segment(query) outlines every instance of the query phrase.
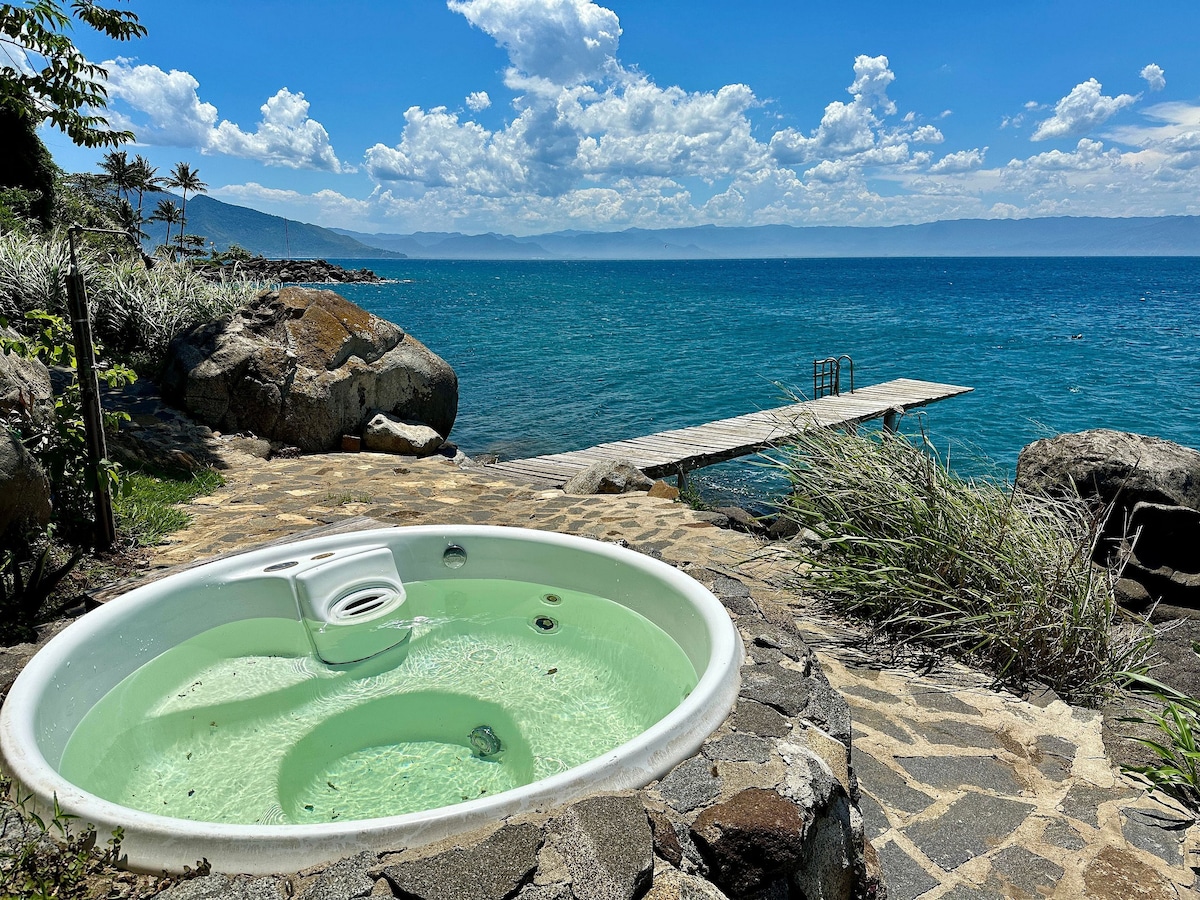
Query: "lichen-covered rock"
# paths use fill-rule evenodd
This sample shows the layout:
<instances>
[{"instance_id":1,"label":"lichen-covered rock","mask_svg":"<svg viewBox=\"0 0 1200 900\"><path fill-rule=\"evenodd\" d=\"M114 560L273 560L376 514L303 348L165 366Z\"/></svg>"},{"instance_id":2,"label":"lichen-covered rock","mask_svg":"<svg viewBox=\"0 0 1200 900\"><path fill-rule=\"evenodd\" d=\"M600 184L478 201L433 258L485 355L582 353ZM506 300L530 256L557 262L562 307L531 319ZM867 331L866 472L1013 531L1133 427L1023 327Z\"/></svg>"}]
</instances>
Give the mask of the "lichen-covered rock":
<instances>
[{"instance_id":1,"label":"lichen-covered rock","mask_svg":"<svg viewBox=\"0 0 1200 900\"><path fill-rule=\"evenodd\" d=\"M646 476L632 463L616 460L596 462L574 476L563 485L563 493L575 495L610 494L628 493L634 491L648 491L654 486L654 481Z\"/></svg>"},{"instance_id":2,"label":"lichen-covered rock","mask_svg":"<svg viewBox=\"0 0 1200 900\"><path fill-rule=\"evenodd\" d=\"M161 385L164 397L210 427L226 432L247 431L315 453L337 448L343 434L358 434L373 409L383 410L405 420L425 423L445 439L453 427L458 401L457 377L447 363L397 326L371 314L331 291L291 287L264 293L244 307L218 321L192 329L172 341Z\"/></svg>"}]
</instances>

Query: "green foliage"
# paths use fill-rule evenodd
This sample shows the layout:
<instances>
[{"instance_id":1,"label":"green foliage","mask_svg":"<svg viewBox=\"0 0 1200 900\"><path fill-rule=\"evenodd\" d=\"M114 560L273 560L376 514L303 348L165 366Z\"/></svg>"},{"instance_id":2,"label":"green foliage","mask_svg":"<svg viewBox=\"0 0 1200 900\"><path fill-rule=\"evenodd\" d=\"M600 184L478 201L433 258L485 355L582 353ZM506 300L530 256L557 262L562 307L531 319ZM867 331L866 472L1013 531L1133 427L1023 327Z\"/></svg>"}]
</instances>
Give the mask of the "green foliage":
<instances>
[{"instance_id":1,"label":"green foliage","mask_svg":"<svg viewBox=\"0 0 1200 900\"><path fill-rule=\"evenodd\" d=\"M46 119L79 145L89 147L115 145L135 137L129 132L109 130L107 120L96 112L107 106L106 70L86 59L67 34L76 20L118 41L141 37L146 31L133 12L114 7L103 7L90 0L72 0L67 11L59 0L27 0L22 4L0 5L0 42L9 57L25 64L0 68L0 106L30 121L34 129Z\"/></svg>"},{"instance_id":2,"label":"green foliage","mask_svg":"<svg viewBox=\"0 0 1200 900\"><path fill-rule=\"evenodd\" d=\"M26 235L32 230L35 223L35 206L41 197L38 192L14 187L0 188L0 233L15 232Z\"/></svg>"},{"instance_id":3,"label":"green foliage","mask_svg":"<svg viewBox=\"0 0 1200 900\"><path fill-rule=\"evenodd\" d=\"M56 178L59 171L44 144L36 133L36 122L5 105L0 105L0 135L4 136L0 144L0 187L18 189L26 193L26 207L28 218L43 229L49 227L54 207ZM4 71L0 68L0 82Z\"/></svg>"},{"instance_id":4,"label":"green foliage","mask_svg":"<svg viewBox=\"0 0 1200 900\"><path fill-rule=\"evenodd\" d=\"M82 900L90 896L89 877L100 873L120 860L123 831L118 827L103 848L97 847L97 832L91 827L77 832L72 831L73 816L64 812L55 797L52 817L48 823L28 809L29 797L18 799L18 807L28 822L20 839L12 842L9 848L0 852L0 897L25 898L29 900ZM0 785L6 793L12 788L6 778Z\"/></svg>"},{"instance_id":5,"label":"green foliage","mask_svg":"<svg viewBox=\"0 0 1200 900\"><path fill-rule=\"evenodd\" d=\"M83 552L77 552L65 563L57 567L52 564L52 548L47 540L39 550L22 541L13 541L10 535L8 545L0 553L0 645L7 646L37 640L36 628L59 611L48 607L51 595L60 582L79 562Z\"/></svg>"},{"instance_id":6,"label":"green foliage","mask_svg":"<svg viewBox=\"0 0 1200 900\"><path fill-rule=\"evenodd\" d=\"M132 542L141 546L150 546L160 543L167 535L184 527L190 522L190 517L176 505L211 493L224 483L220 474L212 469L206 469L187 480L154 476L146 473L130 473L123 478L120 492L113 504L119 532Z\"/></svg>"},{"instance_id":7,"label":"green foliage","mask_svg":"<svg viewBox=\"0 0 1200 900\"><path fill-rule=\"evenodd\" d=\"M1196 812L1200 812L1200 705L1200 699L1188 696L1142 672L1126 672L1128 689L1151 699L1162 708L1148 719L1140 716L1128 716L1123 720L1153 725L1161 735L1159 741L1137 737L1137 742L1150 749L1159 760L1158 764L1123 767L1126 772L1150 788L1161 790L1179 800ZM1192 652L1200 657L1200 642L1192 642Z\"/></svg>"},{"instance_id":8,"label":"green foliage","mask_svg":"<svg viewBox=\"0 0 1200 900\"><path fill-rule=\"evenodd\" d=\"M933 455L894 435L863 438L817 427L801 436L778 463L794 489L780 511L820 539L793 543L799 586L819 592L841 610L866 618L894 640L922 643L992 670L1002 682L1018 685L1041 681L1073 701L1094 701L1111 689L1116 672L1137 667L1147 653L1153 634L1145 624L1131 624L1129 635L1112 626L1121 612L1112 595L1111 575L1093 568L1091 549L1098 530L1082 505L1017 495L1005 485L959 480Z\"/></svg>"},{"instance_id":9,"label":"green foliage","mask_svg":"<svg viewBox=\"0 0 1200 900\"><path fill-rule=\"evenodd\" d=\"M14 339L0 335L0 351L38 359L48 366L58 366L70 371L70 380L56 396L54 415L48 426L38 433L23 435L23 441L45 471L52 485L53 516L64 538L75 541L91 530L93 520L92 493L97 478L109 479L111 489L119 486L119 467L111 461L102 460L99 473L90 470L83 416L82 397L76 369L75 351L67 321L59 316L39 310L26 313L22 335ZM97 377L112 388L137 379L133 371L122 365L101 365L97 367ZM125 413L105 413L105 427L116 429L120 421L129 419Z\"/></svg>"}]
</instances>

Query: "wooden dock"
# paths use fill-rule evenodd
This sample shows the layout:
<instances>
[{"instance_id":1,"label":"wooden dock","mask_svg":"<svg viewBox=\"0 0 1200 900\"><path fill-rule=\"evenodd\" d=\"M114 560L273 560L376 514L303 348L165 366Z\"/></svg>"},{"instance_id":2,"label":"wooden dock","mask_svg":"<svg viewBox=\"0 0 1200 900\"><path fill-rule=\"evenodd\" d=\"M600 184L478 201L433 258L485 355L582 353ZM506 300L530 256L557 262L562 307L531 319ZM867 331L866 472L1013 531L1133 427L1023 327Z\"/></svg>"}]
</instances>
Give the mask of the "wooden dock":
<instances>
[{"instance_id":1,"label":"wooden dock","mask_svg":"<svg viewBox=\"0 0 1200 900\"><path fill-rule=\"evenodd\" d=\"M679 476L681 483L688 471L784 445L804 431L817 427L851 427L871 419L885 418L885 426L894 427L902 412L969 392L972 388L902 378L869 387L714 422L656 433L648 436L602 444L587 449L490 464L487 468L510 475L560 485L597 461L618 459L630 462L652 478Z\"/></svg>"}]
</instances>

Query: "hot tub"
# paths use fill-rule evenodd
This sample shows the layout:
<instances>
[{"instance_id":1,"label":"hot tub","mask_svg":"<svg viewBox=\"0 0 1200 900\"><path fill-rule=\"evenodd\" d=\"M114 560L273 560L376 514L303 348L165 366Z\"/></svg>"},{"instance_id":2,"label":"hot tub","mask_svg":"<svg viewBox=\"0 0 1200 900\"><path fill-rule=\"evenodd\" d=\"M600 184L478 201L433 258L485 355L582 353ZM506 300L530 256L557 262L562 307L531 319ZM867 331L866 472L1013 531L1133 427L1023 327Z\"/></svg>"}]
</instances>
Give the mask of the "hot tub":
<instances>
[{"instance_id":1,"label":"hot tub","mask_svg":"<svg viewBox=\"0 0 1200 900\"><path fill-rule=\"evenodd\" d=\"M546 532L482 526L382 529L300 541L212 562L133 590L73 623L39 652L17 679L0 713L0 755L18 790L46 810L58 805L105 835L120 826L131 869L177 871L206 857L217 871L259 874L292 871L368 849L420 845L527 809L550 807L594 791L640 787L692 754L726 716L736 698L743 646L725 610L711 593L675 568L619 546Z\"/></svg>"}]
</instances>

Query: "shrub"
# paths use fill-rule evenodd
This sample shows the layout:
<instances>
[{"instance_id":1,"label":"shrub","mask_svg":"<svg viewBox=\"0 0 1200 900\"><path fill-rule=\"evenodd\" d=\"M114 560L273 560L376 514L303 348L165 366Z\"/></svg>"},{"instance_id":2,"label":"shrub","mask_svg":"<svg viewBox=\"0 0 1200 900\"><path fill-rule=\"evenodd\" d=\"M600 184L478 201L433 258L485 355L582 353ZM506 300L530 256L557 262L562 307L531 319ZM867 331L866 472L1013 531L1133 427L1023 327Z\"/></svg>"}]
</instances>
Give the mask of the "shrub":
<instances>
[{"instance_id":1,"label":"shrub","mask_svg":"<svg viewBox=\"0 0 1200 900\"><path fill-rule=\"evenodd\" d=\"M1040 681L1072 701L1095 701L1110 688L1118 671L1140 667L1153 639L1148 625L1136 624L1128 635L1112 627L1120 611L1112 594L1112 575L1091 565L1091 549L1099 528L1080 504L1017 495L1010 487L989 481L967 482L952 474L928 448L920 449L904 438L883 433L865 439L826 428L807 431L777 461L793 488L780 510L819 539L794 542L798 586L816 590L840 610L862 616L899 642L916 641L992 670L1001 681L1015 686Z\"/></svg>"}]
</instances>

